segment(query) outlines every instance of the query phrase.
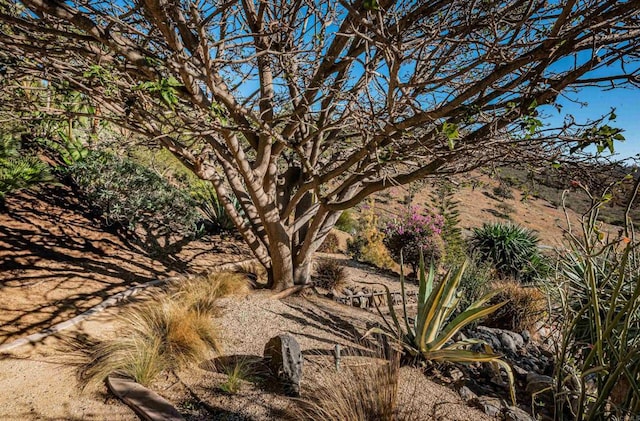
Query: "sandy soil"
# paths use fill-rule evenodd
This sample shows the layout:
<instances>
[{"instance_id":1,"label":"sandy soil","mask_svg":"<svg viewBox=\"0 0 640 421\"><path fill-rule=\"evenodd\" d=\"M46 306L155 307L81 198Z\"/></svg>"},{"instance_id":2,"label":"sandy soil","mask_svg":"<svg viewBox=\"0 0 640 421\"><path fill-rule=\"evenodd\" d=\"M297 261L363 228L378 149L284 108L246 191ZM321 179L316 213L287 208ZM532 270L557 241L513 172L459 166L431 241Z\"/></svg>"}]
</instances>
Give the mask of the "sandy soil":
<instances>
[{"instance_id":1,"label":"sandy soil","mask_svg":"<svg viewBox=\"0 0 640 421\"><path fill-rule=\"evenodd\" d=\"M95 221L87 217L65 187L53 187L34 193L24 193L8 198L8 212L0 214L0 344L34 333L77 315L108 297L131 286L160 278L201 271L220 263L242 260L248 256L247 249L238 240L216 238L190 243L174 260L150 258L144 249L111 232L107 232ZM0 356L0 419L17 420L120 420L137 419L131 410L109 396L104 386L80 391L75 376L76 360L64 349L59 338L51 338L43 344ZM292 298L282 301L269 300L259 293L241 302L229 301L219 324L224 328L225 357L260 356L267 340L278 333L289 332L296 336L310 360L318 353L325 354L337 343L352 348L376 315L362 310L349 308L321 299ZM213 419L279 419L278 413L286 408L290 402L263 385L247 383L238 395L229 396L218 392L225 375L215 372L210 363L159 381L156 389L186 411L199 399L207 403L209 411L195 410L192 419L210 418L212 409L217 415ZM420 390L426 419L487 419L485 415L462 404L454 392L430 381L421 374L404 368L401 378L401 389L407 391ZM563 228L566 224L564 213L543 200L520 201L520 193L514 189L515 199L504 201L513 208L510 219L537 231L544 245L561 246ZM483 187L463 189L455 197L460 200L461 226L470 229L487 221L499 219L494 212L500 201L488 195L494 182L487 177ZM338 258L346 264L350 287L372 287L371 283L383 283L393 290L399 290L397 279L393 276L336 255L322 258ZM112 308L74 328L70 334L80 333L98 337L113 335L113 317L120 309ZM427 203L429 188L416 193L414 203ZM575 222L578 216L570 211L570 219ZM393 212L393 206L381 206Z\"/></svg>"},{"instance_id":2,"label":"sandy soil","mask_svg":"<svg viewBox=\"0 0 640 421\"><path fill-rule=\"evenodd\" d=\"M0 213L0 344L34 333L70 318L101 302L106 298L131 286L160 278L201 271L218 263L242 260L249 256L247 248L239 241L212 237L188 244L174 260L151 259L142 248L114 233L105 231L97 221L87 218L66 187L45 188L37 193L23 193L7 198L8 213Z\"/></svg>"},{"instance_id":3,"label":"sandy soil","mask_svg":"<svg viewBox=\"0 0 640 421\"><path fill-rule=\"evenodd\" d=\"M319 357L324 359L338 342L346 351L359 348L358 340L366 331L368 324L376 320L376 316L370 312L339 305L329 300L316 297L294 297L280 301L270 299L265 292L257 292L244 299L230 298L222 300L223 314L219 320L224 348L224 354L200 365L161 379L151 387L183 410L189 420L279 420L292 403L269 384L245 382L238 394L228 395L218 389L227 377L214 369L216 361L258 358L262 355L264 345L271 337L284 332L294 335L301 345L305 359L307 377L303 381L303 393L317 367ZM3 355L0 361L0 387L4 392L0 397L0 419L13 420L131 420L137 418L131 410L109 395L104 386L81 390L76 377L76 364L80 361L66 350L64 337L52 337L44 344ZM412 402L421 415L419 419L448 420L491 420L486 415L465 405L454 391L428 380L418 369L402 368L400 376L400 402ZM115 327L114 316L120 309L113 308L70 331L68 335L83 334L103 338L113 336ZM199 401L205 402L208 410L187 410L198 406Z\"/></svg>"}]
</instances>

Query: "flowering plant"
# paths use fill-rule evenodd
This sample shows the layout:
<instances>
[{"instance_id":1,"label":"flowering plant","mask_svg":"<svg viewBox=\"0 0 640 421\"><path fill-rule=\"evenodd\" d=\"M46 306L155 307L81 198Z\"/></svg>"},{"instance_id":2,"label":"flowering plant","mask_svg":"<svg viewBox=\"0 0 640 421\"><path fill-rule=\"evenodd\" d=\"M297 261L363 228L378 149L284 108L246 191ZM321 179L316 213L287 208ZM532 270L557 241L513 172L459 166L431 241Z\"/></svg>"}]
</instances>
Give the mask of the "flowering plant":
<instances>
[{"instance_id":1,"label":"flowering plant","mask_svg":"<svg viewBox=\"0 0 640 421\"><path fill-rule=\"evenodd\" d=\"M400 262L400 252L403 251L404 262L410 263L415 274L419 263L420 250L424 255L426 260L438 261L442 257L443 249L443 243L441 235L444 224L444 218L440 215L425 210L417 206L411 206L396 219L387 223L384 229L385 236L384 243L394 260Z\"/></svg>"}]
</instances>

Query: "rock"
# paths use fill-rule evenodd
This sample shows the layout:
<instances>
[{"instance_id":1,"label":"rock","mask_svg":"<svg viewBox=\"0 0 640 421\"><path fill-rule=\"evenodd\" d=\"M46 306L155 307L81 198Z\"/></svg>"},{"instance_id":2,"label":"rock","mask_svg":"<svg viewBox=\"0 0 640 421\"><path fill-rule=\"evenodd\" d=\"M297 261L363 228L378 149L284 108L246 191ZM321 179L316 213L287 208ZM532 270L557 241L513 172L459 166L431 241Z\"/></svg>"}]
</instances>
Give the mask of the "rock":
<instances>
[{"instance_id":1,"label":"rock","mask_svg":"<svg viewBox=\"0 0 640 421\"><path fill-rule=\"evenodd\" d=\"M523 368L518 365L513 364L512 367L512 369L517 376L524 379L526 377L530 370L527 370Z\"/></svg>"},{"instance_id":2,"label":"rock","mask_svg":"<svg viewBox=\"0 0 640 421\"><path fill-rule=\"evenodd\" d=\"M517 407L510 406L504 409L503 414L505 421L535 421L535 419L525 411Z\"/></svg>"},{"instance_id":3,"label":"rock","mask_svg":"<svg viewBox=\"0 0 640 421\"><path fill-rule=\"evenodd\" d=\"M528 330L524 330L521 334L522 337L525 342L525 343L529 343L531 339L531 336L529 331Z\"/></svg>"},{"instance_id":4,"label":"rock","mask_svg":"<svg viewBox=\"0 0 640 421\"><path fill-rule=\"evenodd\" d=\"M534 394L540 392L545 389L552 387L553 383L553 379L549 376L539 374L534 372L530 372L527 376L527 382L526 391L530 394Z\"/></svg>"},{"instance_id":5,"label":"rock","mask_svg":"<svg viewBox=\"0 0 640 421\"><path fill-rule=\"evenodd\" d=\"M503 349L512 353L512 354L516 354L517 352L516 342L514 340L511 336L504 332L499 333L499 338Z\"/></svg>"},{"instance_id":6,"label":"rock","mask_svg":"<svg viewBox=\"0 0 640 421\"><path fill-rule=\"evenodd\" d=\"M277 377L282 384L286 395L297 397L300 393L300 382L302 377L303 359L302 353L299 344L292 335L286 334L281 334L269 340L265 346L264 353L264 357L273 374Z\"/></svg>"},{"instance_id":7,"label":"rock","mask_svg":"<svg viewBox=\"0 0 640 421\"><path fill-rule=\"evenodd\" d=\"M486 396L481 396L473 399L469 401L469 404L481 410L491 417L496 417L502 413L503 406L500 399Z\"/></svg>"},{"instance_id":8,"label":"rock","mask_svg":"<svg viewBox=\"0 0 640 421\"><path fill-rule=\"evenodd\" d=\"M459 388L458 392L461 398L466 402L468 402L472 400L477 398L477 395L466 386L463 386Z\"/></svg>"},{"instance_id":9,"label":"rock","mask_svg":"<svg viewBox=\"0 0 640 421\"><path fill-rule=\"evenodd\" d=\"M449 370L448 375L453 381L453 382L457 382L461 380L465 377L463 372L458 368L457 367L453 367Z\"/></svg>"},{"instance_id":10,"label":"rock","mask_svg":"<svg viewBox=\"0 0 640 421\"><path fill-rule=\"evenodd\" d=\"M354 294L352 290L348 288L344 288L343 290L343 294L346 296L353 296Z\"/></svg>"}]
</instances>

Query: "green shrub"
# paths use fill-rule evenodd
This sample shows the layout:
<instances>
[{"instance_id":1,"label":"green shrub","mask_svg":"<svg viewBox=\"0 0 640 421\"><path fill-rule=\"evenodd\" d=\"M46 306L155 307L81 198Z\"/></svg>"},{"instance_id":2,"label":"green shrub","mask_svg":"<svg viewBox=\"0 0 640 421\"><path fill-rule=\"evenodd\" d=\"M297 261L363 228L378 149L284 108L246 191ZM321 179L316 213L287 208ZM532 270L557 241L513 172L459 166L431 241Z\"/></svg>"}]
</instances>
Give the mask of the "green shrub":
<instances>
[{"instance_id":1,"label":"green shrub","mask_svg":"<svg viewBox=\"0 0 640 421\"><path fill-rule=\"evenodd\" d=\"M495 222L497 223L486 223L480 228L475 228L471 240L471 249L482 258L492 261L500 276L511 277L523 281L530 281L536 278L548 275L549 269L544 258L538 250L538 238L532 231L515 224Z\"/></svg>"},{"instance_id":2,"label":"green shrub","mask_svg":"<svg viewBox=\"0 0 640 421\"><path fill-rule=\"evenodd\" d=\"M357 234L347 244L347 251L350 256L356 260L372 264L378 267L385 268L391 267L393 263L388 250L383 243L384 237L384 233L379 230L378 223L378 217L373 206L373 201L370 205L366 208L358 225Z\"/></svg>"},{"instance_id":3,"label":"green shrub","mask_svg":"<svg viewBox=\"0 0 640 421\"><path fill-rule=\"evenodd\" d=\"M497 197L503 199L514 199L514 196L511 188L506 185L501 183L500 185L493 188L493 194Z\"/></svg>"},{"instance_id":4,"label":"green shrub","mask_svg":"<svg viewBox=\"0 0 640 421\"><path fill-rule=\"evenodd\" d=\"M491 262L481 259L477 254L473 254L467 259L466 268L463 273L460 282L461 301L459 307L465 308L478 300L490 290L490 284L493 280L494 274L494 270ZM458 265L454 266L454 274L462 265L464 261Z\"/></svg>"},{"instance_id":5,"label":"green shrub","mask_svg":"<svg viewBox=\"0 0 640 421\"><path fill-rule=\"evenodd\" d=\"M49 166L35 156L25 156L20 153L17 143L9 136L0 137L0 207L4 202L5 194L12 192L31 188L43 183L51 182L54 180L49 171Z\"/></svg>"},{"instance_id":6,"label":"green shrub","mask_svg":"<svg viewBox=\"0 0 640 421\"><path fill-rule=\"evenodd\" d=\"M350 234L354 234L358 226L358 221L354 217L352 211L346 210L342 212L335 225L335 228L339 230Z\"/></svg>"},{"instance_id":7,"label":"green shrub","mask_svg":"<svg viewBox=\"0 0 640 421\"><path fill-rule=\"evenodd\" d=\"M137 228L142 228L149 233L158 236L177 234L190 236L196 232L196 224L200 218L193 201L187 193L172 186L157 173L130 160L104 152L91 152L86 159L75 163L68 168L68 172L90 205L99 211L106 225L119 225L133 231Z\"/></svg>"},{"instance_id":8,"label":"green shrub","mask_svg":"<svg viewBox=\"0 0 640 421\"><path fill-rule=\"evenodd\" d=\"M371 328L366 335L377 332L398 341L409 356L423 358L429 361L443 361L463 363L484 362L496 363L505 369L509 378L511 397L515 405L514 377L510 367L500 356L490 351L478 352L468 349L474 342L468 340L452 342L452 338L464 327L496 311L506 303L501 303L485 306L499 291L492 291L482 297L456 316L452 317L461 299L458 287L467 264L463 264L455 273L448 272L438 285L434 285L435 277L435 268L431 263L429 273L425 274L424 259L421 254L419 276L419 290L417 298L417 313L411 322L407 310L407 300L405 292L405 282L402 270L400 280L401 284L403 313L399 317L394 307L394 301L387 286L383 285L387 292L389 318L379 312L384 321L385 328Z\"/></svg>"}]
</instances>

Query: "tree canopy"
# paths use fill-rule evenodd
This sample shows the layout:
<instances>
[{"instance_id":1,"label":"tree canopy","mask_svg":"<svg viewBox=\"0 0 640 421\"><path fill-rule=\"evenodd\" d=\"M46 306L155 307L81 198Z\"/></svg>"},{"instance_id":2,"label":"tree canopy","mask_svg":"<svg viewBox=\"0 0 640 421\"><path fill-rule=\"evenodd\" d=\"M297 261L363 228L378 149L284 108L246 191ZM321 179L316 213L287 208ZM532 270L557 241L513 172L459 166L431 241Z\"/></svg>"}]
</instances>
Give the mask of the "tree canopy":
<instances>
[{"instance_id":1,"label":"tree canopy","mask_svg":"<svg viewBox=\"0 0 640 421\"><path fill-rule=\"evenodd\" d=\"M490 162L551 162L591 144L606 148L622 134L603 119L584 126L569 118L557 129L543 127L538 114L567 90L588 86L637 88L640 81L640 1L566 0L461 1L425 0L295 0L189 1L155 0L122 1L106 0L0 0L0 72L3 91L22 89L21 78L44 79L56 87L82 93L101 119L126 127L167 148L198 176L212 183L247 243L270 273L272 286L278 290L308 281L310 258L342 212L379 190L425 178L468 171ZM234 207L230 196L239 198L241 213ZM17 101L13 106L30 107Z\"/></svg>"}]
</instances>

